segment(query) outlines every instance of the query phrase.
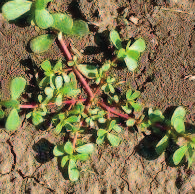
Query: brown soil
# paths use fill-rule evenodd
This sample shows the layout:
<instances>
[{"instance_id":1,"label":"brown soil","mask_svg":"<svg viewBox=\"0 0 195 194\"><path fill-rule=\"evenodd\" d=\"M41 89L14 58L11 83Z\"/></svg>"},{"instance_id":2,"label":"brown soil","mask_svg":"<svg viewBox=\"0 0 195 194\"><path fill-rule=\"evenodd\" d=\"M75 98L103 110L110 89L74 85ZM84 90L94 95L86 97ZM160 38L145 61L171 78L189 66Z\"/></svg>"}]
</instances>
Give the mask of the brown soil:
<instances>
[{"instance_id":1,"label":"brown soil","mask_svg":"<svg viewBox=\"0 0 195 194\"><path fill-rule=\"evenodd\" d=\"M72 38L75 48L84 50L83 62L100 64L109 57L108 49L109 43L107 39L109 30L114 28L118 29L122 38L126 40L142 37L147 41L147 49L142 55L138 69L133 75L124 68L113 69L109 74L116 75L118 81L123 80L127 82L121 87L124 93L129 87L139 90L143 93L140 100L147 107L155 107L168 114L176 106L183 105L188 111L186 123L193 128L195 124L195 81L185 77L190 75L194 76L195 58L195 34L194 30L195 20L195 5L193 0L180 1L176 0L160 1L147 0L117 1L111 0L103 1L92 0L70 1L54 0L48 9L71 13L74 18L82 18L90 23L90 34L82 38ZM123 142L118 148L113 148L108 144L98 147L96 152L92 156L90 160L84 163L77 163L81 171L79 182L71 183L67 178L63 169L60 169L59 161L53 157L52 152L54 146L63 140L62 136L55 136L50 132L37 129L24 119L22 127L12 134L7 133L3 127L0 130L0 193L8 194L13 193L90 193L118 193L135 193L175 193L190 194L195 193L195 169L187 170L185 165L177 167L171 165L165 153L159 157L154 156L153 145L159 140L148 135L126 130L121 136ZM23 76L28 80L28 84L33 84L34 76L41 62L46 59L53 61L65 58L55 42L48 52L41 55L34 55L29 48L29 41L34 37L45 32L34 27L23 24L9 24L0 14L0 43L1 47L0 58L0 71L1 91L0 96L2 100L9 99L9 83L15 76ZM29 97L33 97L33 88L29 92ZM5 1L1 1L1 7ZM67 43L71 38L67 37ZM138 19L138 23L134 19Z\"/></svg>"}]
</instances>

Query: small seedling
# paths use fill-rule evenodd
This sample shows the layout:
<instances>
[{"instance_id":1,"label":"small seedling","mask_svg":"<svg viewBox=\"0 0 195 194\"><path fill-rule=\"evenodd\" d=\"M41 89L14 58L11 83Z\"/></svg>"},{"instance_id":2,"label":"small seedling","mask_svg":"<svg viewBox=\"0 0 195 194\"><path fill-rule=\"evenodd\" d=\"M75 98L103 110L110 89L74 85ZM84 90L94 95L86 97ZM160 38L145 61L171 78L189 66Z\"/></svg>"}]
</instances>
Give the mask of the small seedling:
<instances>
[{"instance_id":1,"label":"small seedling","mask_svg":"<svg viewBox=\"0 0 195 194\"><path fill-rule=\"evenodd\" d=\"M63 145L56 145L54 148L53 152L56 157L62 156L61 165L62 169L63 168L66 166L68 166L68 170L69 178L71 181L77 181L79 177L79 171L77 168L76 162L79 160L84 161L88 160L89 159L89 155L93 153L94 151L94 145L90 143L75 148L75 144L73 144L69 141L68 141Z\"/></svg>"},{"instance_id":2,"label":"small seedling","mask_svg":"<svg viewBox=\"0 0 195 194\"><path fill-rule=\"evenodd\" d=\"M134 71L137 67L138 65L138 61L140 54L140 53L144 51L146 47L145 42L142 38L137 39L130 47L131 41L128 42L125 50L122 46L122 42L119 35L117 31L113 30L110 33L110 40L114 45L117 50L116 52L116 56L118 60L124 60L127 66L127 67L130 71Z\"/></svg>"},{"instance_id":3,"label":"small seedling","mask_svg":"<svg viewBox=\"0 0 195 194\"><path fill-rule=\"evenodd\" d=\"M10 100L2 101L0 102L0 106L6 107L7 108L11 108L10 112L9 113L8 118L7 118L5 126L8 131L13 131L17 129L20 126L21 122L20 118L18 114L18 113L20 109L20 103L18 99L23 92L25 88L26 82L26 81L24 78L20 77L15 77L11 82L10 86L11 98ZM5 115L4 111L1 109L1 117L2 119Z\"/></svg>"}]
</instances>

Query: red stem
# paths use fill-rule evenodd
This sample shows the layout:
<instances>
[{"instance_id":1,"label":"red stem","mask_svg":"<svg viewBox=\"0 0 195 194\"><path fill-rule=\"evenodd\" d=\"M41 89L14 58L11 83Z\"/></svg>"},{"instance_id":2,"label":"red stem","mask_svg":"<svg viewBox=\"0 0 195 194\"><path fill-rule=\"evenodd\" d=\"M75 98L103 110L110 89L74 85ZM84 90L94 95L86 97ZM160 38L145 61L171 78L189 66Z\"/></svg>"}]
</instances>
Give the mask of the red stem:
<instances>
[{"instance_id":1,"label":"red stem","mask_svg":"<svg viewBox=\"0 0 195 194\"><path fill-rule=\"evenodd\" d=\"M62 33L59 33L58 38L58 40L61 46L65 56L66 56L67 60L70 61L72 60L72 57L67 47L64 42L62 37Z\"/></svg>"},{"instance_id":2,"label":"red stem","mask_svg":"<svg viewBox=\"0 0 195 194\"><path fill-rule=\"evenodd\" d=\"M21 109L36 108L40 105L33 103L31 104L21 104L20 107ZM78 99L76 100L75 99L71 100L63 101L62 104L72 104L78 102L83 102L87 100L85 99ZM50 103L46 105L49 105L47 106L55 105L55 103Z\"/></svg>"},{"instance_id":3,"label":"red stem","mask_svg":"<svg viewBox=\"0 0 195 194\"><path fill-rule=\"evenodd\" d=\"M94 97L94 95L91 89L86 81L79 71L73 66L72 69L73 67L73 72L75 73L77 77L84 87L86 91L87 92L89 97L89 101L92 101Z\"/></svg>"},{"instance_id":4,"label":"red stem","mask_svg":"<svg viewBox=\"0 0 195 194\"><path fill-rule=\"evenodd\" d=\"M122 118L127 119L132 118L126 114L122 114L111 108L102 102L99 102L99 105L103 108L107 110L109 112L118 116Z\"/></svg>"}]
</instances>

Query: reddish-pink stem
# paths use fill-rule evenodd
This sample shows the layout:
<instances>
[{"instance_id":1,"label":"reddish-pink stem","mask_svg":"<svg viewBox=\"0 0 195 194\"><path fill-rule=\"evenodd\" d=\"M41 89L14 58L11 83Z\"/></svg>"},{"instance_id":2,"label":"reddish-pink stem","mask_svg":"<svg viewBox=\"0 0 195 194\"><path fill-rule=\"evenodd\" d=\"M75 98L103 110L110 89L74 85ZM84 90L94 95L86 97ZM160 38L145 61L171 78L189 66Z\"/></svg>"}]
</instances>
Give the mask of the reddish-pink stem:
<instances>
[{"instance_id":1,"label":"reddish-pink stem","mask_svg":"<svg viewBox=\"0 0 195 194\"><path fill-rule=\"evenodd\" d=\"M77 77L84 87L89 96L89 101L92 101L94 97L94 95L91 89L86 81L79 71L76 69L77 68L73 66L73 72L75 73Z\"/></svg>"},{"instance_id":2,"label":"reddish-pink stem","mask_svg":"<svg viewBox=\"0 0 195 194\"><path fill-rule=\"evenodd\" d=\"M33 103L31 104L21 104L20 107L22 109L32 108L36 108L40 105ZM63 101L62 104L72 104L78 102L83 102L87 100L85 99L78 99L76 100L75 99L71 100ZM50 103L48 104L46 105L48 106L55 105L55 103Z\"/></svg>"},{"instance_id":3,"label":"reddish-pink stem","mask_svg":"<svg viewBox=\"0 0 195 194\"><path fill-rule=\"evenodd\" d=\"M127 119L132 118L126 114L122 114L111 108L102 102L99 102L99 105L103 108L107 110L109 112L122 118Z\"/></svg>"},{"instance_id":4,"label":"reddish-pink stem","mask_svg":"<svg viewBox=\"0 0 195 194\"><path fill-rule=\"evenodd\" d=\"M67 60L70 61L72 60L72 57L68 49L63 40L61 32L58 36L58 40L61 46L65 56L66 56Z\"/></svg>"}]
</instances>

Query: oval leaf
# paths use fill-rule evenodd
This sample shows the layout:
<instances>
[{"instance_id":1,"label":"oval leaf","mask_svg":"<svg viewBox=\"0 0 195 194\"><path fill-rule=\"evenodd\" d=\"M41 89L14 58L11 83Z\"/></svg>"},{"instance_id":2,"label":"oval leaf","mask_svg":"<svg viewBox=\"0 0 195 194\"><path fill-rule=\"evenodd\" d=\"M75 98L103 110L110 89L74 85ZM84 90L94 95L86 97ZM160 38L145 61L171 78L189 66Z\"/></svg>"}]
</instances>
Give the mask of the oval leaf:
<instances>
[{"instance_id":1,"label":"oval leaf","mask_svg":"<svg viewBox=\"0 0 195 194\"><path fill-rule=\"evenodd\" d=\"M77 68L83 75L89 79L92 79L97 78L98 74L98 68L93 65L84 64L80 64L76 66L78 67Z\"/></svg>"},{"instance_id":2,"label":"oval leaf","mask_svg":"<svg viewBox=\"0 0 195 194\"><path fill-rule=\"evenodd\" d=\"M110 39L113 44L114 44L117 49L121 49L122 47L121 40L119 35L117 31L113 30L110 32Z\"/></svg>"},{"instance_id":3,"label":"oval leaf","mask_svg":"<svg viewBox=\"0 0 195 194\"><path fill-rule=\"evenodd\" d=\"M62 160L61 161L61 167L63 168L66 164L69 159L69 157L67 156L63 156Z\"/></svg>"},{"instance_id":4,"label":"oval leaf","mask_svg":"<svg viewBox=\"0 0 195 194\"><path fill-rule=\"evenodd\" d=\"M18 2L14 1L10 1L10 2L5 3L2 8L2 12L4 17L8 20L14 20L19 17L25 13L30 10L32 2L28 1Z\"/></svg>"},{"instance_id":5,"label":"oval leaf","mask_svg":"<svg viewBox=\"0 0 195 194\"><path fill-rule=\"evenodd\" d=\"M168 142L169 136L167 133L158 143L156 146L156 149L155 147L157 154L161 155L159 154L161 154L165 151L168 145Z\"/></svg>"},{"instance_id":6,"label":"oval leaf","mask_svg":"<svg viewBox=\"0 0 195 194\"><path fill-rule=\"evenodd\" d=\"M176 150L174 154L173 155L173 160L175 165L178 165L184 156L187 150L187 145L185 145Z\"/></svg>"},{"instance_id":7,"label":"oval leaf","mask_svg":"<svg viewBox=\"0 0 195 194\"><path fill-rule=\"evenodd\" d=\"M48 3L54 1L52 0L36 0L35 5L36 9L45 9L46 8Z\"/></svg>"},{"instance_id":8,"label":"oval leaf","mask_svg":"<svg viewBox=\"0 0 195 194\"><path fill-rule=\"evenodd\" d=\"M53 18L51 14L46 10L44 9L40 9L42 10L35 10L35 19L37 26L43 29L46 29L52 26L53 24Z\"/></svg>"},{"instance_id":9,"label":"oval leaf","mask_svg":"<svg viewBox=\"0 0 195 194\"><path fill-rule=\"evenodd\" d=\"M77 20L73 22L73 25L72 29L71 34L81 36L85 35L89 33L88 24L82 20Z\"/></svg>"},{"instance_id":10,"label":"oval leaf","mask_svg":"<svg viewBox=\"0 0 195 194\"><path fill-rule=\"evenodd\" d=\"M76 166L76 164L75 160L71 159L70 158L68 169L69 179L72 181L77 181L79 177L79 172Z\"/></svg>"},{"instance_id":11,"label":"oval leaf","mask_svg":"<svg viewBox=\"0 0 195 194\"><path fill-rule=\"evenodd\" d=\"M82 146L76 148L76 151L80 153L89 154L91 154L94 150L94 144L90 143L88 144L86 144Z\"/></svg>"},{"instance_id":12,"label":"oval leaf","mask_svg":"<svg viewBox=\"0 0 195 194\"><path fill-rule=\"evenodd\" d=\"M5 126L8 131L12 131L17 129L20 125L21 121L20 122L20 118L16 109L12 109L10 113L9 114L8 118L7 118Z\"/></svg>"},{"instance_id":13,"label":"oval leaf","mask_svg":"<svg viewBox=\"0 0 195 194\"><path fill-rule=\"evenodd\" d=\"M60 93L57 97L55 102L57 106L61 106L62 104L62 94Z\"/></svg>"},{"instance_id":14,"label":"oval leaf","mask_svg":"<svg viewBox=\"0 0 195 194\"><path fill-rule=\"evenodd\" d=\"M54 157L55 156L60 156L64 155L64 146L62 145L56 145L53 150Z\"/></svg>"},{"instance_id":15,"label":"oval leaf","mask_svg":"<svg viewBox=\"0 0 195 194\"><path fill-rule=\"evenodd\" d=\"M137 67L138 66L137 62L138 61L128 56L127 55L124 59L125 63L126 63L127 67L130 71L134 71Z\"/></svg>"},{"instance_id":16,"label":"oval leaf","mask_svg":"<svg viewBox=\"0 0 195 194\"><path fill-rule=\"evenodd\" d=\"M11 97L14 101L15 100L18 98L19 98L19 97L24 90L26 84L26 80L24 78L20 77L18 77L14 78L11 82L10 88L11 92Z\"/></svg>"},{"instance_id":17,"label":"oval leaf","mask_svg":"<svg viewBox=\"0 0 195 194\"><path fill-rule=\"evenodd\" d=\"M186 113L185 109L181 106L180 106L176 108L172 116L171 120L171 124L174 125L174 120L177 118L183 119L184 120Z\"/></svg>"},{"instance_id":18,"label":"oval leaf","mask_svg":"<svg viewBox=\"0 0 195 194\"><path fill-rule=\"evenodd\" d=\"M140 52L143 52L145 50L146 46L145 41L141 38L137 39L129 48L126 49L131 50L132 50Z\"/></svg>"},{"instance_id":19,"label":"oval leaf","mask_svg":"<svg viewBox=\"0 0 195 194\"><path fill-rule=\"evenodd\" d=\"M64 148L65 152L70 155L73 153L73 147L72 143L68 141L65 145Z\"/></svg>"},{"instance_id":20,"label":"oval leaf","mask_svg":"<svg viewBox=\"0 0 195 194\"><path fill-rule=\"evenodd\" d=\"M106 132L107 134L107 131L102 129L99 129L97 133L98 136L103 136Z\"/></svg>"},{"instance_id":21,"label":"oval leaf","mask_svg":"<svg viewBox=\"0 0 195 194\"><path fill-rule=\"evenodd\" d=\"M55 37L54 35L47 34L45 35L41 35L37 37L32 40L31 39L30 46L31 50L36 53L41 53L47 51L52 45L54 41Z\"/></svg>"},{"instance_id":22,"label":"oval leaf","mask_svg":"<svg viewBox=\"0 0 195 194\"><path fill-rule=\"evenodd\" d=\"M140 96L140 91L135 91L129 98L128 100L134 100Z\"/></svg>"},{"instance_id":23,"label":"oval leaf","mask_svg":"<svg viewBox=\"0 0 195 194\"><path fill-rule=\"evenodd\" d=\"M173 125L175 129L178 133L184 133L185 131L185 127L183 119L177 118L175 118L173 124Z\"/></svg>"},{"instance_id":24,"label":"oval leaf","mask_svg":"<svg viewBox=\"0 0 195 194\"><path fill-rule=\"evenodd\" d=\"M89 156L88 154L77 154L76 156L77 160L85 161L88 160Z\"/></svg>"},{"instance_id":25,"label":"oval leaf","mask_svg":"<svg viewBox=\"0 0 195 194\"><path fill-rule=\"evenodd\" d=\"M126 124L129 128L130 127L134 126L135 122L135 119L131 118L127 120Z\"/></svg>"},{"instance_id":26,"label":"oval leaf","mask_svg":"<svg viewBox=\"0 0 195 194\"><path fill-rule=\"evenodd\" d=\"M120 141L121 141L119 137L114 135L110 133L109 134L108 132L107 137L113 147L115 147L119 145Z\"/></svg>"},{"instance_id":27,"label":"oval leaf","mask_svg":"<svg viewBox=\"0 0 195 194\"><path fill-rule=\"evenodd\" d=\"M51 65L50 61L46 60L45 61L41 63L41 67L44 71L48 72L51 71Z\"/></svg>"},{"instance_id":28,"label":"oval leaf","mask_svg":"<svg viewBox=\"0 0 195 194\"><path fill-rule=\"evenodd\" d=\"M62 86L63 84L63 80L61 76L57 76L55 80L55 84L57 89L59 90Z\"/></svg>"},{"instance_id":29,"label":"oval leaf","mask_svg":"<svg viewBox=\"0 0 195 194\"><path fill-rule=\"evenodd\" d=\"M52 27L66 34L69 34L70 33L73 26L73 21L71 17L69 15L60 13L56 13L52 14L54 21Z\"/></svg>"}]
</instances>

